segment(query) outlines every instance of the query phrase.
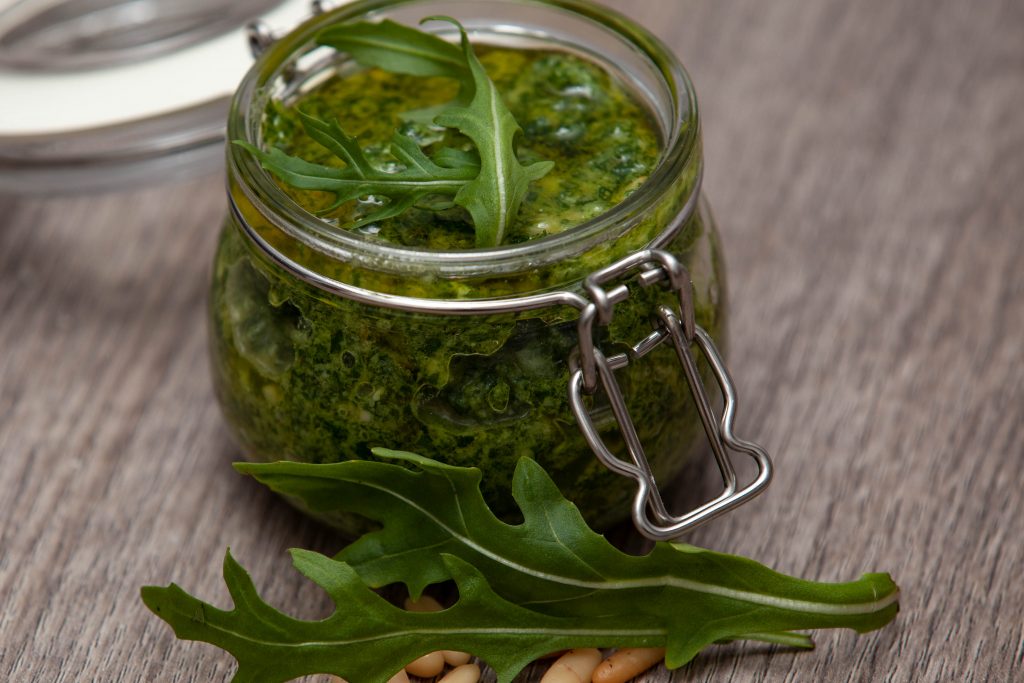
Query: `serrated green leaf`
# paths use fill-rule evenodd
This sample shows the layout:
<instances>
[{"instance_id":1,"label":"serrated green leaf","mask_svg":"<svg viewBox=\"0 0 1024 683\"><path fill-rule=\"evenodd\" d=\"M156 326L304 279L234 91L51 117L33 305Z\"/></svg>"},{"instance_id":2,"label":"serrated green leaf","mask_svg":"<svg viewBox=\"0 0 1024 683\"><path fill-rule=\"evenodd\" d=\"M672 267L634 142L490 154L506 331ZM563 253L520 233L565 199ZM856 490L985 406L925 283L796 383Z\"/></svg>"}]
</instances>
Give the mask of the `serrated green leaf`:
<instances>
[{"instance_id":1,"label":"serrated green leaf","mask_svg":"<svg viewBox=\"0 0 1024 683\"><path fill-rule=\"evenodd\" d=\"M460 30L462 51L472 80L472 97L465 106L455 105L446 109L434 119L437 124L458 129L476 145L480 160L480 173L474 180L461 187L455 196L455 203L470 211L476 230L476 243L478 247L492 247L500 244L509 225L514 219L527 192L529 183L544 176L554 165L549 161L536 162L528 166L521 165L515 153L514 139L521 129L472 49L467 35L461 24L451 18L434 17L454 24Z\"/></svg>"},{"instance_id":2,"label":"serrated green leaf","mask_svg":"<svg viewBox=\"0 0 1024 683\"><path fill-rule=\"evenodd\" d=\"M887 574L868 574L853 582L832 584L805 581L777 573L751 560L679 544L657 543L649 554L641 557L624 554L587 527L577 509L564 498L540 466L524 457L514 473L513 494L525 521L511 526L495 517L480 494L480 470L450 466L413 454L376 448L375 454L401 463L354 461L322 465L289 462L235 465L239 471L250 474L279 493L300 498L314 513L355 512L381 523L382 528L360 538L336 556L350 565L371 587L403 582L415 596L428 585L449 578L441 554L453 554L478 568L499 595L514 603L551 616L587 618L612 615L667 632L667 666L681 666L708 644L725 639L792 638L792 630L842 627L864 632L885 626L898 612L898 589Z\"/></svg>"},{"instance_id":3,"label":"serrated green leaf","mask_svg":"<svg viewBox=\"0 0 1024 683\"><path fill-rule=\"evenodd\" d=\"M474 152L466 151L448 147L444 147L437 151L432 157L435 162L439 165L448 168L467 168L478 169L480 165L479 155Z\"/></svg>"},{"instance_id":4,"label":"serrated green leaf","mask_svg":"<svg viewBox=\"0 0 1024 683\"><path fill-rule=\"evenodd\" d=\"M434 35L386 19L377 23L361 22L331 26L318 33L316 39L319 44L329 46L349 54L363 66L375 66L391 72L420 76L443 76L463 80L467 77L467 65L459 48Z\"/></svg>"},{"instance_id":5,"label":"serrated green leaf","mask_svg":"<svg viewBox=\"0 0 1024 683\"><path fill-rule=\"evenodd\" d=\"M301 189L332 192L336 199L329 211L346 201L369 195L379 195L390 199L388 204L357 221L353 227L398 215L418 201L430 195L454 195L478 174L478 168L467 163L456 166L442 166L427 157L414 141L397 133L392 137L390 148L392 154L405 168L395 172L386 172L375 167L367 158L355 139L345 133L337 122L328 122L300 113L302 123L309 136L346 163L344 168L316 164L291 156L276 148L265 152L244 141L235 142L257 157L263 167L291 186Z\"/></svg>"},{"instance_id":6,"label":"serrated green leaf","mask_svg":"<svg viewBox=\"0 0 1024 683\"><path fill-rule=\"evenodd\" d=\"M429 159L417 145L397 134L392 140L391 152L406 168L396 173L385 173L372 165L354 140L338 124L301 115L303 125L309 136L346 163L344 170L310 163L275 149L267 153L245 142L235 141L260 159L261 164L284 182L300 189L334 192L336 200L328 211L351 199L370 194L389 198L389 204L359 220L353 227L395 216L429 195L451 195L455 204L467 209L474 222L477 247L498 246L527 193L529 183L545 175L554 164L543 160L524 167L515 155L514 140L521 129L478 60L460 23L451 18L437 17L454 24L461 33L461 48L435 36L389 20L376 23L363 22L329 27L317 34L318 43L346 51L361 64L412 75L453 77L460 82L459 94L453 102L408 113L411 119L429 118L439 125L458 129L476 145L476 153L442 149L435 154L439 164Z\"/></svg>"},{"instance_id":7,"label":"serrated green leaf","mask_svg":"<svg viewBox=\"0 0 1024 683\"><path fill-rule=\"evenodd\" d=\"M431 651L452 649L474 653L496 670L499 683L508 683L530 662L556 649L587 646L654 646L664 641L665 633L615 618L588 619L584 622L545 615L514 605L494 593L478 570L451 555L440 558L459 589L459 599L452 607L437 613L417 613L396 608L368 588L350 566L312 551L292 550L294 567L326 591L336 610L321 621L297 620L276 610L260 598L250 577L228 552L224 562L224 578L235 607L224 611L193 597L173 583L166 587L145 586L140 593L147 607L171 626L179 638L207 642L228 651L238 662L234 683L277 683L308 675L328 672L358 683L385 683L401 666Z\"/></svg>"}]
</instances>

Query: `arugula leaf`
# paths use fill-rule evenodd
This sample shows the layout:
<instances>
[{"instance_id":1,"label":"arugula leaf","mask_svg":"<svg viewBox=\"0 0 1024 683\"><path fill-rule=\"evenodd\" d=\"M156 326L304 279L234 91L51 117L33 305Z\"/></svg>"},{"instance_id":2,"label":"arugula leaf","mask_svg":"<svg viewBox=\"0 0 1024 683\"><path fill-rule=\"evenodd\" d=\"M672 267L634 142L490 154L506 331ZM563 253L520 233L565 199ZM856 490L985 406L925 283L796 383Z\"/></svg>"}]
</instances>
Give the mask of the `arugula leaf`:
<instances>
[{"instance_id":1,"label":"arugula leaf","mask_svg":"<svg viewBox=\"0 0 1024 683\"><path fill-rule=\"evenodd\" d=\"M311 674L328 673L361 683L383 683L405 664L428 652L449 649L471 652L485 661L496 671L499 683L509 683L527 664L555 650L582 646L655 646L664 641L665 633L627 618L605 617L584 620L550 617L518 606L495 595L480 572L456 557L441 556L447 572L455 580L460 596L455 605L439 613L412 612L396 608L364 585L352 567L311 551L291 550L294 567L326 591L336 608L324 621L303 621L284 615L262 600L247 572L227 552L222 573L235 608L223 611L188 594L177 585L143 587L140 594L147 607L172 627L178 638L211 643L229 652L239 664L233 682L276 683Z\"/></svg>"},{"instance_id":2,"label":"arugula leaf","mask_svg":"<svg viewBox=\"0 0 1024 683\"><path fill-rule=\"evenodd\" d=\"M456 204L467 209L473 218L476 229L477 247L496 246L500 244L509 225L514 219L527 192L529 183L542 177L553 167L553 162L543 160L524 167L516 157L514 141L521 128L507 107L473 51L464 28L456 20L446 17L432 17L438 20L449 21L459 29L463 54L472 78L473 94L467 105L450 107L436 117L435 122L441 125L458 129L474 143L480 156L480 172L476 179L460 188L454 199Z\"/></svg>"},{"instance_id":3,"label":"arugula leaf","mask_svg":"<svg viewBox=\"0 0 1024 683\"><path fill-rule=\"evenodd\" d=\"M349 53L360 65L379 68L395 73L423 76L443 76L458 80L462 86L454 102L464 106L471 100L474 84L468 67L460 48L434 35L386 19L377 23L361 22L331 26L317 34L317 43ZM445 103L407 111L400 115L403 120L433 125L435 117L452 103Z\"/></svg>"},{"instance_id":4,"label":"arugula leaf","mask_svg":"<svg viewBox=\"0 0 1024 683\"><path fill-rule=\"evenodd\" d=\"M355 512L381 523L383 528L365 535L336 556L351 566L368 585L377 587L402 581L415 597L428 585L451 577L443 554L455 556L479 569L499 596L532 611L558 617L585 619L610 616L665 632L669 669L684 664L706 645L725 639L793 639L792 630L843 627L865 632L885 626L898 613L898 589L887 574L867 574L855 582L832 584L805 581L780 574L750 560L681 544L657 543L649 554L638 558L621 552L588 527L574 505L565 499L543 469L531 459L520 459L513 478L513 493L525 520L513 526L496 518L480 495L480 470L450 466L414 454L375 448L375 455L402 463L354 461L322 465L288 462L264 464L238 463L235 467L281 494L298 498L316 513Z\"/></svg>"},{"instance_id":5,"label":"arugula leaf","mask_svg":"<svg viewBox=\"0 0 1024 683\"><path fill-rule=\"evenodd\" d=\"M462 51L454 45L434 35L386 19L377 23L361 22L331 26L319 32L316 37L317 43L348 53L362 66L375 66L391 72L420 76L445 76L463 81L468 79L469 73Z\"/></svg>"},{"instance_id":6,"label":"arugula leaf","mask_svg":"<svg viewBox=\"0 0 1024 683\"><path fill-rule=\"evenodd\" d=\"M451 195L455 204L467 209L474 222L477 247L498 247L526 195L529 183L545 175L554 164L547 160L523 166L515 155L515 136L522 131L470 46L467 34L456 19L437 17L458 27L461 35L461 48L433 35L387 20L377 23L359 23L327 27L316 36L319 43L347 51L361 64L412 75L453 77L461 83L458 97L449 104L408 113L414 119L430 118L435 124L460 130L476 147L475 153L443 148L436 153L434 162L412 141L396 132L391 141L391 152L406 168L398 173L386 173L370 164L354 139L346 134L337 122L327 123L302 114L302 123L309 136L347 163L344 169L311 163L274 148L267 153L245 142L235 141L258 158L262 166L286 183L300 189L334 192L336 200L327 212L347 201L370 194L388 197L391 203L356 222L354 227L398 215L428 195Z\"/></svg>"},{"instance_id":7,"label":"arugula leaf","mask_svg":"<svg viewBox=\"0 0 1024 683\"><path fill-rule=\"evenodd\" d=\"M291 156L276 148L266 152L242 141L234 142L254 154L263 167L291 186L301 189L331 192L335 194L335 203L325 211L330 211L346 201L373 194L389 197L390 203L358 220L353 227L398 215L423 198L433 194L454 195L477 175L479 167L468 163L452 163L455 155L445 154L438 157L448 165L440 165L425 155L419 146L408 137L395 133L391 140L390 153L406 167L398 172L385 172L373 166L355 140L346 134L337 122L328 123L300 112L302 123L309 136L347 163L343 169L313 163Z\"/></svg>"}]
</instances>

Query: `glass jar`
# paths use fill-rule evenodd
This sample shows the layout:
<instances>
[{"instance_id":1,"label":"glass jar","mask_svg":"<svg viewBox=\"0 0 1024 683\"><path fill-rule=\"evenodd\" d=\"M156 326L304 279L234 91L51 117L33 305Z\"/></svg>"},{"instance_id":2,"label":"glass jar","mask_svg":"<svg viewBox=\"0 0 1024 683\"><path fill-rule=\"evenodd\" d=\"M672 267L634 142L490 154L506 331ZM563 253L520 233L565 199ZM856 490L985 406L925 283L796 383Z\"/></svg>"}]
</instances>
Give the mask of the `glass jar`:
<instances>
[{"instance_id":1,"label":"glass jar","mask_svg":"<svg viewBox=\"0 0 1024 683\"><path fill-rule=\"evenodd\" d=\"M725 336L726 287L717 233L706 204L699 198L702 154L694 90L680 64L656 38L620 15L583 1L526 2L503 0L379 0L349 4L311 19L270 46L247 75L233 101L227 137L259 144L264 113L270 100L290 100L332 70L343 67L345 56L315 45L312 36L329 23L387 18L415 26L423 16L452 15L464 23L474 42L571 51L591 59L627 85L650 112L664 143L657 169L627 199L596 218L561 233L510 246L446 252L391 245L336 228L303 210L238 146L227 147L230 209L215 260L210 308L212 365L218 399L245 456L260 461L288 459L320 463L371 457L376 446L411 451L455 465L480 467L483 493L498 515L516 517L510 480L519 457L538 460L594 527L603 528L628 516L635 488L597 458L574 417L569 388L581 334L580 312L594 292L585 278L635 253L655 248L674 255L690 274L693 319L721 345ZM671 343L627 354L614 373L654 477L663 483L674 478L705 433ZM658 305L679 306L679 294L661 286L637 287L635 281L611 294L614 313L599 314L593 340L609 357L650 335ZM595 390L593 374L579 405L611 453L627 450L607 391ZM341 514L327 521L350 534L363 530L362 521ZM712 391L711 371L702 360L700 376ZM641 276L658 264L638 263Z\"/></svg>"}]
</instances>

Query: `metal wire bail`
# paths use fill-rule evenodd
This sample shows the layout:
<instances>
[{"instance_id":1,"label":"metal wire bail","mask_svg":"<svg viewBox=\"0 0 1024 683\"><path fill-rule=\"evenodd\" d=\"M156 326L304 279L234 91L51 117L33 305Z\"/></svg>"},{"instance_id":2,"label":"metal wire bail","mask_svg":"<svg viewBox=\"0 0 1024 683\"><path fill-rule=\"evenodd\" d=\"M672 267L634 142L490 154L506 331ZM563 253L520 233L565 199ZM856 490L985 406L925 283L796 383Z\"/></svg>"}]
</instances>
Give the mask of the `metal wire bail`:
<instances>
[{"instance_id":1,"label":"metal wire bail","mask_svg":"<svg viewBox=\"0 0 1024 683\"><path fill-rule=\"evenodd\" d=\"M638 486L632 508L633 521L639 532L652 540L672 540L763 492L772 477L772 462L764 449L732 434L737 402L735 388L721 357L708 333L695 323L690 278L684 266L671 253L661 250L646 250L632 255L588 277L583 285L591 300L581 313L578 324L579 344L569 385L570 404L584 437L601 462L614 472L635 480ZM614 372L641 358L665 341L670 341L675 349L723 480L724 489L717 497L682 515L673 515L666 508ZM678 295L678 313L665 304L657 307L653 332L627 351L607 358L594 343L594 322L604 326L610 323L614 305L629 298L629 289L624 282L605 290L604 285L623 278L636 270L640 271L637 281L645 287L666 281L670 289ZM614 455L604 443L586 407L583 395L595 393L600 386L607 396L629 455L628 461ZM694 344L706 358L721 389L725 402L721 418L717 420L699 374L690 346ZM755 461L759 472L754 479L740 489L729 451L743 453Z\"/></svg>"}]
</instances>

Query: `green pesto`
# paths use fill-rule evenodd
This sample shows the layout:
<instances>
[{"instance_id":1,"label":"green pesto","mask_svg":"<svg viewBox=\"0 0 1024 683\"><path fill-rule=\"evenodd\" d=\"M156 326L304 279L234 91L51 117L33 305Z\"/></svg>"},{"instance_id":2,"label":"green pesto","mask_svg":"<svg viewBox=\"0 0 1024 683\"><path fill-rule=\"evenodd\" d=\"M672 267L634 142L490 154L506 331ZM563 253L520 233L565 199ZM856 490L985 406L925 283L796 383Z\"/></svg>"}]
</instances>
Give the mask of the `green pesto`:
<instances>
[{"instance_id":1,"label":"green pesto","mask_svg":"<svg viewBox=\"0 0 1024 683\"><path fill-rule=\"evenodd\" d=\"M634 190L651 173L659 157L659 137L647 112L601 68L569 53L488 48L479 52L480 59L523 129L518 150L522 163L550 159L556 165L545 177L531 184L531 191L503 242L512 244L565 230L604 213ZM383 167L396 163L387 151L389 138L396 129L416 140L430 154L442 145L472 151L472 143L456 132L438 127L420 117L408 118L407 113L443 104L455 96L458 87L453 80L439 77L428 78L391 74L375 68L333 78L301 97L297 105L272 104L264 129L265 144L282 147L287 153L324 165L344 164L304 133L295 113L297 108L320 119L338 118L347 133L357 138L370 159ZM468 249L474 246L474 232L467 213L459 207L438 211L427 205L394 218L365 226L358 231L392 243L438 249ZM316 212L334 204L330 194L288 189L297 202ZM367 205L352 201L324 217L342 227L360 217Z\"/></svg>"},{"instance_id":2,"label":"green pesto","mask_svg":"<svg viewBox=\"0 0 1024 683\"><path fill-rule=\"evenodd\" d=\"M409 450L456 465L480 467L484 473L483 493L499 514L515 514L509 491L514 464L521 455L536 458L594 526L605 526L627 515L632 483L604 469L581 437L568 405L568 359L577 342L573 311L562 310L475 317L453 317L410 314L336 298L303 284L257 254L233 221L227 222L215 260L211 305L211 346L216 392L232 427L247 456L257 460L294 459L321 463L370 456L370 449L379 446ZM568 228L607 210L639 185L657 162L658 137L644 110L598 67L568 54L487 49L481 57L523 128L520 156L555 160L555 168L535 186L511 231L509 241L520 241ZM444 79L413 78L369 70L330 79L302 97L296 106L319 117L335 116L386 164L382 142L400 124L426 147L442 139L428 124L402 123L401 113L441 103L455 93ZM699 423L687 400L685 381L671 350L663 347L617 374L659 480L676 475L699 436ZM698 212L670 246L692 272L698 323L722 340L725 294L716 233L707 216ZM440 249L471 248L474 233L458 209L414 210L363 231L380 239ZM267 142L319 163L331 162L330 155L304 136L294 117L292 106L272 105L264 128ZM618 307L606 343L636 342L650 331L650 312L667 294L646 290ZM573 269L590 272L638 247L625 239L581 256ZM602 433L616 452L623 452L610 412L598 398L594 413ZM407 295L449 296L451 283L409 278ZM331 205L331 196L289 190L297 201L313 211ZM547 282L541 274L518 276L520 289L543 289ZM468 295L483 298L506 292L477 281ZM361 210L353 204L328 216L342 225ZM360 523L349 516L329 520L343 530L357 533ZM681 194L691 185L684 177L676 188Z\"/></svg>"}]
</instances>

